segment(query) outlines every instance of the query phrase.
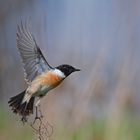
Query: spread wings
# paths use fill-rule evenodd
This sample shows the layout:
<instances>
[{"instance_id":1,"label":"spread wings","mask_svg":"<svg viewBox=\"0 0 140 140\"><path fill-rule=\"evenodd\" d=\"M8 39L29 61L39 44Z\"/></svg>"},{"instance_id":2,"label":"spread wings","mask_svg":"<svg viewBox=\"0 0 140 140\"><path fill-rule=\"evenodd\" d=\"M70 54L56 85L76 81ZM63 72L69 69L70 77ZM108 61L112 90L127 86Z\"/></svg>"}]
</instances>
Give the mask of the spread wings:
<instances>
[{"instance_id":1,"label":"spread wings","mask_svg":"<svg viewBox=\"0 0 140 140\"><path fill-rule=\"evenodd\" d=\"M23 65L25 72L25 80L29 83L38 75L39 75L48 69L52 69L52 68L48 63L42 53L35 40L35 39L29 30L27 25L26 23L24 27L22 23L20 24L22 25L18 26L17 39L17 48L18 48L22 59Z\"/></svg>"}]
</instances>

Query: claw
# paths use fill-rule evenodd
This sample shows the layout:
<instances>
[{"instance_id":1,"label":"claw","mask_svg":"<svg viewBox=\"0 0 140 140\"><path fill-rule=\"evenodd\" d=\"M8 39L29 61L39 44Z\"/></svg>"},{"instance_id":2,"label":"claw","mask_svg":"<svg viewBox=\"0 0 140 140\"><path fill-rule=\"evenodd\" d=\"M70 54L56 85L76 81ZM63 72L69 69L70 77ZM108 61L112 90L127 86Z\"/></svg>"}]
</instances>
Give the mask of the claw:
<instances>
[{"instance_id":1,"label":"claw","mask_svg":"<svg viewBox=\"0 0 140 140\"><path fill-rule=\"evenodd\" d=\"M24 125L27 121L27 119L24 115L21 119L21 120Z\"/></svg>"},{"instance_id":2,"label":"claw","mask_svg":"<svg viewBox=\"0 0 140 140\"><path fill-rule=\"evenodd\" d=\"M41 123L41 120L43 117L40 107L40 104L38 109L38 106L36 106L36 115L32 124L33 124L33 126L38 119ZM40 115L41 116L38 115L39 113Z\"/></svg>"},{"instance_id":3,"label":"claw","mask_svg":"<svg viewBox=\"0 0 140 140\"><path fill-rule=\"evenodd\" d=\"M32 124L34 125L37 120L41 121L41 118L37 116L34 118L34 120Z\"/></svg>"}]
</instances>

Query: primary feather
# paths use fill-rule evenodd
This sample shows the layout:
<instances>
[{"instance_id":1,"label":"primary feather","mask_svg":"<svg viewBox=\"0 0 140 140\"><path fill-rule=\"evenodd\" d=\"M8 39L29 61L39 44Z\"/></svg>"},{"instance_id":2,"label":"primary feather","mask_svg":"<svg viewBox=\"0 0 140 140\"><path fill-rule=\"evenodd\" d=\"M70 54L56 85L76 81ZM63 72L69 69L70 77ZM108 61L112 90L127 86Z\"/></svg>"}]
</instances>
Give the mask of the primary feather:
<instances>
[{"instance_id":1,"label":"primary feather","mask_svg":"<svg viewBox=\"0 0 140 140\"><path fill-rule=\"evenodd\" d=\"M26 24L25 25L24 27L22 23L20 24L22 25L18 26L17 39L17 46L18 48L22 59L23 65L25 72L25 76L26 80L28 83L32 82L35 77L41 74L47 70L48 69L52 69L52 68L48 63L42 53L35 40L35 39L29 30Z\"/></svg>"}]
</instances>

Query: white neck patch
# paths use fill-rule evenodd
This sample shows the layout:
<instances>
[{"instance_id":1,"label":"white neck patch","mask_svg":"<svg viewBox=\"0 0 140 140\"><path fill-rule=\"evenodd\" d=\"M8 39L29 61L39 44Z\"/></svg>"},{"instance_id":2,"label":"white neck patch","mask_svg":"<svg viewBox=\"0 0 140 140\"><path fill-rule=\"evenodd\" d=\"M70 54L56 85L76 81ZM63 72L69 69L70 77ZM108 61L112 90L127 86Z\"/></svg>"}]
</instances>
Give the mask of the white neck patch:
<instances>
[{"instance_id":1,"label":"white neck patch","mask_svg":"<svg viewBox=\"0 0 140 140\"><path fill-rule=\"evenodd\" d=\"M61 78L65 78L66 77L64 73L58 69L55 69L51 71L53 72L53 73L61 77Z\"/></svg>"}]
</instances>

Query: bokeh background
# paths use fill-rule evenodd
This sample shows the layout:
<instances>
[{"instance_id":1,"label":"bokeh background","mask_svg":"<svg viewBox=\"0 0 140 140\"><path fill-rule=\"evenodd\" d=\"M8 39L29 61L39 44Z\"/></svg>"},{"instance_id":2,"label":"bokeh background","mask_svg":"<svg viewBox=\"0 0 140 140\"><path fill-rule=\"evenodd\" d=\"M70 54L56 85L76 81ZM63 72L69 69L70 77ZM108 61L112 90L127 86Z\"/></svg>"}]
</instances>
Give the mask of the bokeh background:
<instances>
[{"instance_id":1,"label":"bokeh background","mask_svg":"<svg viewBox=\"0 0 140 140\"><path fill-rule=\"evenodd\" d=\"M23 21L29 20L32 33L34 34L38 44L49 62L53 67L64 63L69 64L81 69L81 72L73 74L63 82L60 86L53 90L45 97L41 103L44 116L47 121L53 125L54 131L51 140L140 140L140 90L140 4L140 0L86 0L0 0L0 140L31 140L35 139L34 133L27 125L23 126L19 117L14 115L10 110L7 103L9 98L23 91L27 86L24 80L23 70L18 51L16 47L16 38L17 24Z\"/></svg>"}]
</instances>

